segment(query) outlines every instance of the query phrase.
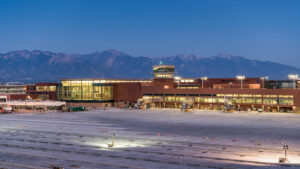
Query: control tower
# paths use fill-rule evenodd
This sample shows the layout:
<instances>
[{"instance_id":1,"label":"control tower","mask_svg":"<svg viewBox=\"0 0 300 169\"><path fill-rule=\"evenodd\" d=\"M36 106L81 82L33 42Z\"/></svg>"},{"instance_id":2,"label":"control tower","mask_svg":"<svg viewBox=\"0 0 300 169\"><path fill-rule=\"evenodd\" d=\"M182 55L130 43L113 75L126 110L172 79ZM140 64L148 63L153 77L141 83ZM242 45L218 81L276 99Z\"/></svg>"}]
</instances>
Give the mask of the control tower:
<instances>
[{"instance_id":1,"label":"control tower","mask_svg":"<svg viewBox=\"0 0 300 169\"><path fill-rule=\"evenodd\" d=\"M154 79L172 79L174 78L174 74L175 66L173 65L164 65L161 61L159 65L157 65L153 66L153 69Z\"/></svg>"}]
</instances>

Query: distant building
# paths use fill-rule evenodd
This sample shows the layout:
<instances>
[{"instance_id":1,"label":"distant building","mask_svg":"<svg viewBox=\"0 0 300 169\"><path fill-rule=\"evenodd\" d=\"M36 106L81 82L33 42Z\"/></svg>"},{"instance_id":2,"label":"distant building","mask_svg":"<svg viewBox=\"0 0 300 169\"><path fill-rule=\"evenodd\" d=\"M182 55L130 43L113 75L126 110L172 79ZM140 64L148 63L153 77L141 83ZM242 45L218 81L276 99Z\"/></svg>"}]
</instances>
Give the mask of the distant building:
<instances>
[{"instance_id":1,"label":"distant building","mask_svg":"<svg viewBox=\"0 0 300 169\"><path fill-rule=\"evenodd\" d=\"M56 89L58 84L56 83L38 83L34 84L26 85L26 98L30 100L57 100L57 89Z\"/></svg>"},{"instance_id":2,"label":"distant building","mask_svg":"<svg viewBox=\"0 0 300 169\"><path fill-rule=\"evenodd\" d=\"M8 84L4 85L0 85L0 96L6 96L8 100L24 100L26 96L26 85L19 85L11 84Z\"/></svg>"}]
</instances>

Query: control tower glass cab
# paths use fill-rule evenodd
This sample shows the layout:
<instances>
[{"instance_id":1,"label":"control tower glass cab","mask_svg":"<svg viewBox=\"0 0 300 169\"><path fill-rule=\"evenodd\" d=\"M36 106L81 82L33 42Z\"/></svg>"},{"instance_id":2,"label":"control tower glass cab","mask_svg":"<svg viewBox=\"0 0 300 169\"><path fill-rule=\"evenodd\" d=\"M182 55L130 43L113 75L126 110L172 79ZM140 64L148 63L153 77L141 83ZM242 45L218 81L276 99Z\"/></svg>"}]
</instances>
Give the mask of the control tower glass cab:
<instances>
[{"instance_id":1,"label":"control tower glass cab","mask_svg":"<svg viewBox=\"0 0 300 169\"><path fill-rule=\"evenodd\" d=\"M160 65L157 65L153 66L153 69L154 79L170 79L174 78L174 72L175 66L173 65L163 65L161 62Z\"/></svg>"}]
</instances>

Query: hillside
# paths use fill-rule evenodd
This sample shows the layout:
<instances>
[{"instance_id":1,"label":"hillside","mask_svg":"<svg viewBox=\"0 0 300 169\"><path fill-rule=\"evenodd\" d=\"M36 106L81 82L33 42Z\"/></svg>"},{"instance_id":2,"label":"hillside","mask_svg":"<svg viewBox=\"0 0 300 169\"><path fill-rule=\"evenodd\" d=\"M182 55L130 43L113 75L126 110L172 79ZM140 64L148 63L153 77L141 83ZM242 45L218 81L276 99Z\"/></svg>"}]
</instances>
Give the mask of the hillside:
<instances>
[{"instance_id":1,"label":"hillside","mask_svg":"<svg viewBox=\"0 0 300 169\"><path fill-rule=\"evenodd\" d=\"M179 55L153 58L149 57L135 57L125 53L111 49L100 52L96 52L88 54L69 54L35 50L34 51L22 50L9 52L4 54L0 54L0 74L1 72L0 81L4 82L12 81L27 82L43 81L41 82L57 81L62 78L152 78L152 66L162 61L167 64L171 64L175 65L177 74L184 77L199 77L203 76L214 77L234 77L238 74L242 74L251 77L269 76L272 79L285 79L289 73L300 73L300 69L294 67L273 62L253 60L238 56L225 55L221 55L210 57L201 57L193 55Z\"/></svg>"}]
</instances>

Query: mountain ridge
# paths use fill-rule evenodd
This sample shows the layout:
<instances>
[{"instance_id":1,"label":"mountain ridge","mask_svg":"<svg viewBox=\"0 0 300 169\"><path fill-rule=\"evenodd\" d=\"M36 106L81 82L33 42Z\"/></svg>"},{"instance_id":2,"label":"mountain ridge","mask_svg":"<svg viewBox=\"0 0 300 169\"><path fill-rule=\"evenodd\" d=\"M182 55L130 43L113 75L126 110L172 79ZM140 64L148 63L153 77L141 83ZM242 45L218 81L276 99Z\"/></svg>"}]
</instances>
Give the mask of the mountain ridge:
<instances>
[{"instance_id":1,"label":"mountain ridge","mask_svg":"<svg viewBox=\"0 0 300 169\"><path fill-rule=\"evenodd\" d=\"M69 54L61 52L57 53L49 51L35 50L21 50L11 51L4 54L0 53L0 74L1 72L0 81L3 82L11 81L26 82L31 82L40 81L44 82L53 81L58 81L63 78L144 78L152 78L152 66L159 63L159 61L163 61L163 63L175 65L177 74L183 77L188 77L195 78L205 76L217 78L224 77L234 77L239 74L249 77L257 77L268 76L272 79L286 79L289 73L300 73L300 69L295 67L274 62L266 61L252 60L244 57L225 54L221 54L209 57L204 57L192 54L181 54L169 56L153 57L139 56L135 56L113 49L101 51L85 54Z\"/></svg>"}]
</instances>

